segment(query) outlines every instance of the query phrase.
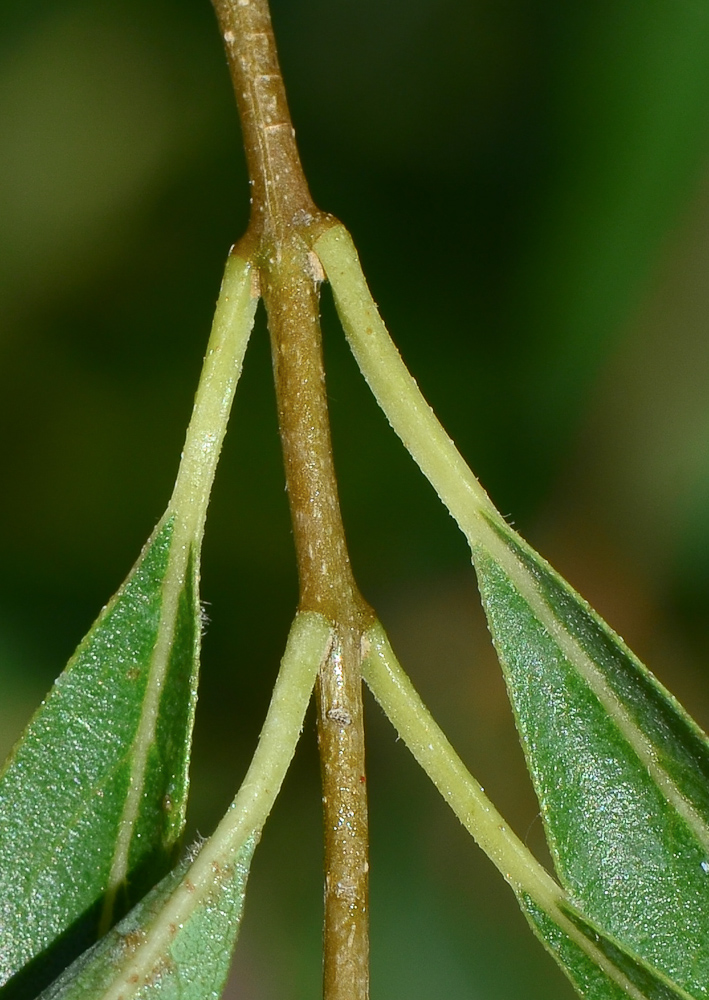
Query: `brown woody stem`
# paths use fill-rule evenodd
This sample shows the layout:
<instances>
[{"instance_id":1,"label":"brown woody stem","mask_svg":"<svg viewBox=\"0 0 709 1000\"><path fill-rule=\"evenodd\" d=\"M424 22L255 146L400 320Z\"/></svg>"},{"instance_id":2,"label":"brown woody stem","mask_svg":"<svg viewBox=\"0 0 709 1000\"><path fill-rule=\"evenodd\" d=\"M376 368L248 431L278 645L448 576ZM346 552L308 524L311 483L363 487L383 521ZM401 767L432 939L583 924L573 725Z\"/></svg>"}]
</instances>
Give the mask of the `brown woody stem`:
<instances>
[{"instance_id":1,"label":"brown woody stem","mask_svg":"<svg viewBox=\"0 0 709 1000\"><path fill-rule=\"evenodd\" d=\"M324 1000L365 1000L368 996L368 835L361 686L361 637L373 615L359 593L352 574L342 522L332 453L319 320L319 264L310 249L315 238L334 221L314 207L301 167L278 62L267 0L212 0L226 45L239 110L252 189L252 210L249 228L238 248L258 265L271 336L280 430L300 581L300 610L321 612L335 627L333 650L318 679L318 734L322 772L325 851Z\"/></svg>"}]
</instances>

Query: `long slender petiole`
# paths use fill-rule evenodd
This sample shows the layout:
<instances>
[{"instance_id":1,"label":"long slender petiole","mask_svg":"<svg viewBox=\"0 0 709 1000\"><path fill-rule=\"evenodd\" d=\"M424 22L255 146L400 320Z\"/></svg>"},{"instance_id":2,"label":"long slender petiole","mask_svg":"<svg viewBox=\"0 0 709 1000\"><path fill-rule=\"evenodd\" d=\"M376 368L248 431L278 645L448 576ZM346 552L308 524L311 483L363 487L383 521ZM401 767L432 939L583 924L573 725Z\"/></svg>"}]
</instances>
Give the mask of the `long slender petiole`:
<instances>
[{"instance_id":1,"label":"long slender petiole","mask_svg":"<svg viewBox=\"0 0 709 1000\"><path fill-rule=\"evenodd\" d=\"M365 634L366 654L363 663L363 676L374 696L413 755L461 822L511 886L524 910L529 900L551 917L556 925L632 1000L648 1000L589 935L584 935L570 917L575 909L564 891L511 830L478 783L468 771L418 695L409 678L399 665L382 626L377 622Z\"/></svg>"},{"instance_id":2,"label":"long slender petiole","mask_svg":"<svg viewBox=\"0 0 709 1000\"><path fill-rule=\"evenodd\" d=\"M405 365L379 314L364 277L352 239L342 224L331 227L314 242L313 249L320 260L331 286L337 310L351 348L365 379L392 426L469 540L477 539L486 524L484 517L499 518L499 514L425 399Z\"/></svg>"}]
</instances>

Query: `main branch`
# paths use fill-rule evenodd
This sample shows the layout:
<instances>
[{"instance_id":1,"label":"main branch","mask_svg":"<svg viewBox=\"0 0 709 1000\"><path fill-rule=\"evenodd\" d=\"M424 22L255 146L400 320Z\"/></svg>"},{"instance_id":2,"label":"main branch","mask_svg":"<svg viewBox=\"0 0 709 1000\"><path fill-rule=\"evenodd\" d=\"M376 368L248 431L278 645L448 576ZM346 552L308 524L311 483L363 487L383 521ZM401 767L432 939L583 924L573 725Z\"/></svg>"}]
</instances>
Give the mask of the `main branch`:
<instances>
[{"instance_id":1,"label":"main branch","mask_svg":"<svg viewBox=\"0 0 709 1000\"><path fill-rule=\"evenodd\" d=\"M310 248L316 236L335 221L317 210L310 196L299 159L275 47L267 0L213 0L226 46L239 109L252 191L252 210L249 228L238 248L258 265L271 336L280 430L300 580L300 610L320 612L334 628L333 650L320 672L318 683L318 734L322 773L325 843L324 1000L366 1000L368 993L368 832L361 688L361 639L373 616L355 586L342 523L332 453L319 320L319 263Z\"/></svg>"}]
</instances>

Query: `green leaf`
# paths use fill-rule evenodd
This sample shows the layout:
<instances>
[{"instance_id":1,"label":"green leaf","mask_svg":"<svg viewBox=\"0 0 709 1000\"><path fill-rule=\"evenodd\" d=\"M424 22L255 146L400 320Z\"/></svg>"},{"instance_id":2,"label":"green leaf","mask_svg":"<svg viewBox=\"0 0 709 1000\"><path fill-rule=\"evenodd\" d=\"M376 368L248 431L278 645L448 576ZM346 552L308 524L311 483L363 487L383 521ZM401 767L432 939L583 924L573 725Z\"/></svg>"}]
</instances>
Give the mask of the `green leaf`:
<instances>
[{"instance_id":1,"label":"green leaf","mask_svg":"<svg viewBox=\"0 0 709 1000\"><path fill-rule=\"evenodd\" d=\"M165 1000L203 1000L220 995L226 979L242 916L247 877L256 840L253 836L242 847L231 862L222 866L206 885L197 885L191 869L182 864L149 893L107 936L83 955L40 995L41 1000L140 1000L159 994Z\"/></svg>"},{"instance_id":2,"label":"green leaf","mask_svg":"<svg viewBox=\"0 0 709 1000\"><path fill-rule=\"evenodd\" d=\"M709 810L709 746L702 732L613 632L553 569L507 527L487 517L491 532L472 547L480 588L491 631L503 667L520 736L539 799L551 852L562 884L584 917L672 980L693 997L705 997L709 980Z\"/></svg>"},{"instance_id":3,"label":"green leaf","mask_svg":"<svg viewBox=\"0 0 709 1000\"><path fill-rule=\"evenodd\" d=\"M546 909L524 893L518 893L518 900L535 932L563 968L582 996L591 1000L627 1000L628 996L635 1000L691 1000L686 992L582 917L571 905L564 904Z\"/></svg>"},{"instance_id":4,"label":"green leaf","mask_svg":"<svg viewBox=\"0 0 709 1000\"><path fill-rule=\"evenodd\" d=\"M449 750L436 755L428 721L410 747L461 819L510 882L537 931L585 995L612 1000L617 997L618 969L608 978L602 971L614 949L623 967L621 995L657 997L679 994L706 997L709 979L709 749L704 735L618 638L554 571L506 525L422 396L389 337L365 281L351 237L336 224L313 244L333 289L336 307L357 362L389 421L470 542L492 635L504 670L522 741L540 802L550 846L563 889L548 884L535 861L501 821L491 830L490 817L500 817L471 778L466 791L462 765L452 765ZM383 669L365 677L408 743L394 715L411 697L404 684L386 675L394 660L380 650ZM584 921L595 928L596 946L580 929ZM600 971L600 979L589 972L587 958ZM579 914L576 924L563 914L574 911Z\"/></svg>"},{"instance_id":5,"label":"green leaf","mask_svg":"<svg viewBox=\"0 0 709 1000\"><path fill-rule=\"evenodd\" d=\"M211 486L257 302L252 296L251 265L237 256L229 256L205 361L173 495L167 510L127 580L94 624L15 748L0 777L0 978L4 998L32 997L172 868L185 817L191 736L195 705L201 624L198 591L199 552Z\"/></svg>"},{"instance_id":6,"label":"green leaf","mask_svg":"<svg viewBox=\"0 0 709 1000\"><path fill-rule=\"evenodd\" d=\"M127 580L84 639L13 752L0 779L0 923L3 945L0 955L0 974L3 983L54 944L58 945L26 971L13 988L24 993L22 983L44 981L61 964L95 940L99 923L116 892L126 893L118 902L123 911L173 866L175 847L184 825L190 736L195 702L199 627L194 558L176 596L174 620L166 621L163 587L169 567L174 521L171 517L159 526ZM161 673L159 692L155 693L156 673ZM130 893L123 887L128 876Z\"/></svg>"}]
</instances>

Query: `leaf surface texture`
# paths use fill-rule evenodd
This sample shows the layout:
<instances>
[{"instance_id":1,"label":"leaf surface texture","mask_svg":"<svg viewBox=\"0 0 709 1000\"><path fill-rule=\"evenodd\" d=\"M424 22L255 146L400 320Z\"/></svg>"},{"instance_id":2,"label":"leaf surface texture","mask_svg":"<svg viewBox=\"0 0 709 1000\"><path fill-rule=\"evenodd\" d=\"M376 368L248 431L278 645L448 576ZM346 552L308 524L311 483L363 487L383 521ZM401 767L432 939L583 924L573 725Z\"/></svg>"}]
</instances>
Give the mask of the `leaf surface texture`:
<instances>
[{"instance_id":1,"label":"leaf surface texture","mask_svg":"<svg viewBox=\"0 0 709 1000\"><path fill-rule=\"evenodd\" d=\"M705 735L585 601L513 532L490 519L490 535L473 546L474 560L490 628L503 668L519 732L540 803L547 836L560 882L584 917L694 997L706 997L709 980L709 841L708 828L709 748Z\"/></svg>"},{"instance_id":2,"label":"leaf surface texture","mask_svg":"<svg viewBox=\"0 0 709 1000\"><path fill-rule=\"evenodd\" d=\"M44 981L95 939L107 906L124 910L173 866L175 847L183 828L188 781L187 772L196 687L199 623L194 562L192 558L174 596L174 617L167 622L164 613L164 585L169 566L173 521L167 518L156 530L129 577L87 634L12 753L0 778L0 809L4 817L0 833L0 981L4 983L42 952L17 983ZM121 843L131 892L125 895L122 879L111 888ZM163 632L161 688L156 691L156 661ZM130 789L139 790L133 816L126 816ZM155 717L146 721L145 706L150 692L156 707Z\"/></svg>"},{"instance_id":3,"label":"leaf surface texture","mask_svg":"<svg viewBox=\"0 0 709 1000\"><path fill-rule=\"evenodd\" d=\"M41 994L40 1000L143 1000L158 995L166 1000L203 1000L220 995L229 970L233 948L239 931L249 868L255 844L253 836L243 846L231 862L220 869L217 880L206 886L195 885L190 878L192 871L182 864L147 895L107 936L83 955Z\"/></svg>"}]
</instances>

